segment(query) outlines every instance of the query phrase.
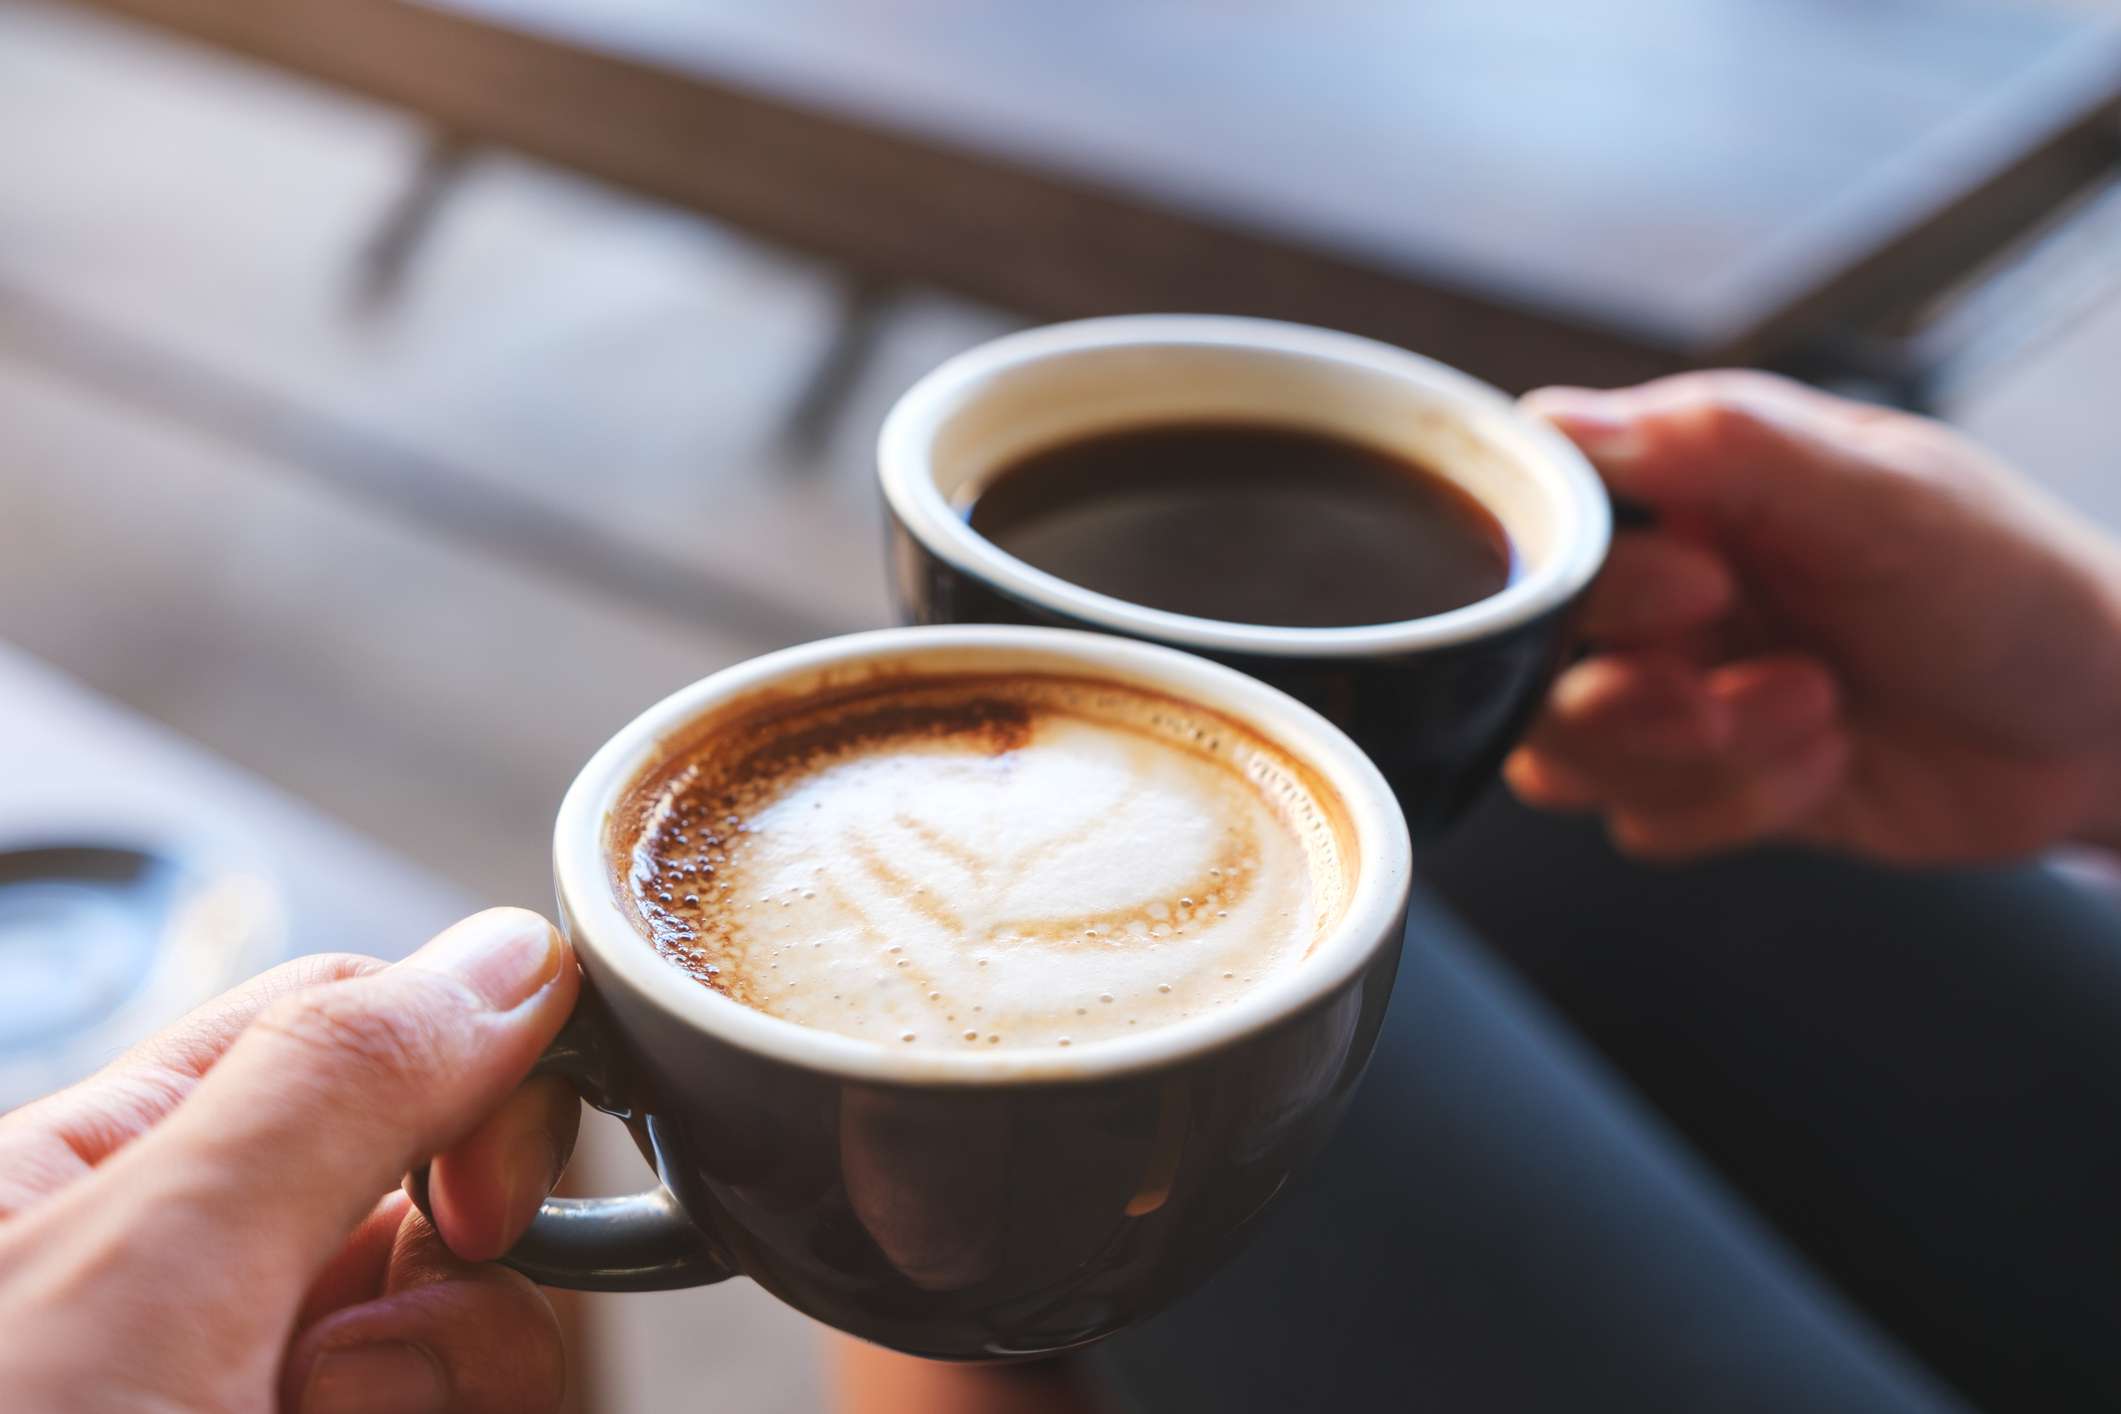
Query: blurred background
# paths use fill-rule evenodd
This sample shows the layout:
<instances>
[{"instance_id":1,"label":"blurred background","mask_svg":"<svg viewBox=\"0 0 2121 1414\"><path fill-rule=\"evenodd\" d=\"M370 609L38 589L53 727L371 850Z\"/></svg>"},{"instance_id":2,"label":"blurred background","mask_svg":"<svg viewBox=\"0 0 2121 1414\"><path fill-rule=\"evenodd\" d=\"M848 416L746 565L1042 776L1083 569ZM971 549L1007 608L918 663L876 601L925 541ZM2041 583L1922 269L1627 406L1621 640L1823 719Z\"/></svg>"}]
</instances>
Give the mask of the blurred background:
<instances>
[{"instance_id":1,"label":"blurred background","mask_svg":"<svg viewBox=\"0 0 2121 1414\"><path fill-rule=\"evenodd\" d=\"M643 704L718 667L782 644L888 622L870 444L889 401L938 359L1028 321L1138 309L1215 309L1309 320L1387 337L1518 390L1548 380L1614 384L1702 363L1752 362L1949 416L2091 515L2120 527L2121 0L1667 0L1270 4L1262 0L1081 0L1073 5L587 0L0 0L0 851L0 1082L55 1082L208 982L311 947L401 953L458 910L498 902L548 907L548 821L577 764ZM739 1283L703 1292L574 1302L583 1408L814 1411L823 1399L808 1323ZM56 871L84 889L119 889L135 926L181 896L198 935L165 996L128 997L124 942L102 945L100 981L50 949L88 915L41 889ZM616 1192L645 1177L615 1125L591 1137L586 1182ZM168 873L20 850L116 842L171 865ZM80 1033L58 1035L42 988L58 988Z\"/></svg>"}]
</instances>

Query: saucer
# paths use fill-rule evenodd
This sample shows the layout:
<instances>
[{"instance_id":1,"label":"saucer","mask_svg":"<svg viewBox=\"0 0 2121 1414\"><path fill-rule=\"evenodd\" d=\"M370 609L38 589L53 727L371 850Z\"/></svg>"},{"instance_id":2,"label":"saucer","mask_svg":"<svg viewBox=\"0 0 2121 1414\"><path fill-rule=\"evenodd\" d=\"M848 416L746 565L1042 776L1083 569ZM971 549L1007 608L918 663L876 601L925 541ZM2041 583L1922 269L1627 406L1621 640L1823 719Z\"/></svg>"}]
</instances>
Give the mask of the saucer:
<instances>
[{"instance_id":1,"label":"saucer","mask_svg":"<svg viewBox=\"0 0 2121 1414\"><path fill-rule=\"evenodd\" d=\"M181 848L113 841L67 841L0 850L0 1111L79 1078L144 1036L274 959L283 932L277 892L261 874Z\"/></svg>"}]
</instances>

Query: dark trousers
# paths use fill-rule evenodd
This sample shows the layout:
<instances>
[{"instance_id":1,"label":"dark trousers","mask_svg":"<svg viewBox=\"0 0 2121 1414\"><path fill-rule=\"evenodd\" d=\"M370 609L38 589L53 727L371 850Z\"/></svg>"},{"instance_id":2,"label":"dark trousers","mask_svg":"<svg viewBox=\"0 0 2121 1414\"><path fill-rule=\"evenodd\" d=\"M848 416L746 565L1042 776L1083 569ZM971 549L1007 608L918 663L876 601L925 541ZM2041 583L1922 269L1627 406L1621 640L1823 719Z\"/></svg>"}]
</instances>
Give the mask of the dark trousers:
<instances>
[{"instance_id":1,"label":"dark trousers","mask_svg":"<svg viewBox=\"0 0 2121 1414\"><path fill-rule=\"evenodd\" d=\"M1428 881L1377 1057L1342 1135L1232 1266L1171 1312L1102 1346L1095 1362L1124 1401L1146 1410L1709 1411L1985 1411L2014 1414L2121 1409L2121 909L2045 868L1907 874L1794 851L1766 851L1681 869L1649 869L1619 860L1587 823L1539 817L1494 799L1424 860Z\"/></svg>"}]
</instances>

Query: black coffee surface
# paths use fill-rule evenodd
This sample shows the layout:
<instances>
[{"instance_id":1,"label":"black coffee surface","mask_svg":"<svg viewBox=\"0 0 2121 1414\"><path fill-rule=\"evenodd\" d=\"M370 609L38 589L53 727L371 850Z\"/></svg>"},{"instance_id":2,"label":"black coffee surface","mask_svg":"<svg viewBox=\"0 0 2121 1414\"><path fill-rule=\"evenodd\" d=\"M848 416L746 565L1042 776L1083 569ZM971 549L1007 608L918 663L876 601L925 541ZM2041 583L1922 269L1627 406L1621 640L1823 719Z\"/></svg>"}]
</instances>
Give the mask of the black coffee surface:
<instances>
[{"instance_id":1,"label":"black coffee surface","mask_svg":"<svg viewBox=\"0 0 2121 1414\"><path fill-rule=\"evenodd\" d=\"M1076 585L1146 607L1224 621L1288 627L1335 627L1397 622L1458 608L1496 593L1510 582L1514 556L1496 517L1455 484L1395 454L1328 434L1269 424L1204 422L1154 425L1109 432L1043 449L1004 468L982 488L968 510L972 527L1011 555Z\"/></svg>"}]
</instances>

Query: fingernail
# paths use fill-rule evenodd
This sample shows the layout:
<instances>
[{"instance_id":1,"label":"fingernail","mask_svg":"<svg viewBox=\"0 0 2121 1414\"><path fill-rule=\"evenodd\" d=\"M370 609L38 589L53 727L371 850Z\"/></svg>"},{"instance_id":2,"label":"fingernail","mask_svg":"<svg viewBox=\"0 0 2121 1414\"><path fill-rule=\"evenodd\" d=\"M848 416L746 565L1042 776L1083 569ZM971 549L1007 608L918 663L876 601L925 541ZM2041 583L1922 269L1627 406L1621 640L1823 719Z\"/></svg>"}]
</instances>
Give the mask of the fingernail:
<instances>
[{"instance_id":1,"label":"fingernail","mask_svg":"<svg viewBox=\"0 0 2121 1414\"><path fill-rule=\"evenodd\" d=\"M446 1414L449 1398L448 1384L440 1367L425 1350L403 1342L387 1342L328 1350L317 1359L303 1392L300 1414Z\"/></svg>"},{"instance_id":2,"label":"fingernail","mask_svg":"<svg viewBox=\"0 0 2121 1414\"><path fill-rule=\"evenodd\" d=\"M449 973L467 982L494 1010L507 1011L529 999L557 975L560 958L558 939L550 924L534 913L518 909L495 909L469 917L438 935L409 959L413 964Z\"/></svg>"},{"instance_id":3,"label":"fingernail","mask_svg":"<svg viewBox=\"0 0 2121 1414\"><path fill-rule=\"evenodd\" d=\"M1616 395L1580 388L1554 387L1537 390L1525 396L1520 405L1527 413L1554 424L1593 457L1607 461L1625 460L1638 452L1642 442L1635 428L1623 415L1622 405Z\"/></svg>"}]
</instances>

